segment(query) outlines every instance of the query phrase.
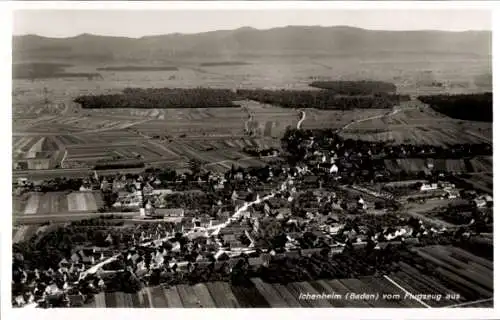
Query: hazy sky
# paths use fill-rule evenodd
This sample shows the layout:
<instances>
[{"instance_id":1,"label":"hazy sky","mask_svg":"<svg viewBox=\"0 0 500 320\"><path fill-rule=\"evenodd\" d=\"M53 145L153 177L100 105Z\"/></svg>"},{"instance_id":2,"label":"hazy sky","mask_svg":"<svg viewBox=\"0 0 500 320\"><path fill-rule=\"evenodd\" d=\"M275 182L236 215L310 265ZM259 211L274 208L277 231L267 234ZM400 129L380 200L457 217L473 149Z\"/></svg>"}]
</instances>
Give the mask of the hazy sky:
<instances>
[{"instance_id":1,"label":"hazy sky","mask_svg":"<svg viewBox=\"0 0 500 320\"><path fill-rule=\"evenodd\" d=\"M374 10L311 10L303 9L301 10L241 10L205 11L181 10L146 11L128 10L49 10L15 11L13 31L14 35L27 34L35 34L52 37L63 37L74 36L82 33L134 37L149 35L173 33L192 33L226 29L233 29L246 26L262 29L290 25L320 25L324 26L345 25L369 29L396 30L416 30L429 29L459 31L468 30L492 30L492 20L491 13L486 10L460 10L454 9L442 10L390 10L386 9Z\"/></svg>"}]
</instances>

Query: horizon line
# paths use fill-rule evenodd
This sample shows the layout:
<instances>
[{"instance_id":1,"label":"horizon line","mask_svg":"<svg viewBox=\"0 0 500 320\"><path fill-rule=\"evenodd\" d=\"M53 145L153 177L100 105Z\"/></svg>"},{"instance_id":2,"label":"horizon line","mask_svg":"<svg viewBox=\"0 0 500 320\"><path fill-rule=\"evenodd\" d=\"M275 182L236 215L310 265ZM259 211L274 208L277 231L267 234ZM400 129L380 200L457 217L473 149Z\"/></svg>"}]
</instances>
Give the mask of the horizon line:
<instances>
[{"instance_id":1,"label":"horizon line","mask_svg":"<svg viewBox=\"0 0 500 320\"><path fill-rule=\"evenodd\" d=\"M243 29L258 31L268 31L278 29L282 29L294 27L317 28L339 28L354 29L366 31L391 32L433 32L456 33L479 32L492 32L492 29L477 29L455 30L431 29L403 29L399 30L379 29L371 29L345 25L331 25L327 26L321 25L287 25L285 26L279 26L268 28L258 28L246 26L230 29L222 29L194 32L179 32L163 33L143 35L138 37L115 35L110 35L91 33L86 32L73 35L60 37L56 36L47 36L34 33L16 34L12 34L12 37L34 36L42 38L57 39L70 39L85 36L109 37L133 39L140 39L150 37L165 36L180 35L178 36L187 35L193 35L210 33L215 32L226 32L235 31Z\"/></svg>"}]
</instances>

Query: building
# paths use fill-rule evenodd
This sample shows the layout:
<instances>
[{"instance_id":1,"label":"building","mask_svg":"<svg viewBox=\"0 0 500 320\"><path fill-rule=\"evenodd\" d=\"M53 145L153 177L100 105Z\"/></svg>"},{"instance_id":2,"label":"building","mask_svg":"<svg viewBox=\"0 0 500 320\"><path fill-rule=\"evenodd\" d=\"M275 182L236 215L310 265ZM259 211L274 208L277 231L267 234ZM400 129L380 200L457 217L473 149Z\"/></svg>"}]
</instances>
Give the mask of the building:
<instances>
[{"instance_id":1,"label":"building","mask_svg":"<svg viewBox=\"0 0 500 320\"><path fill-rule=\"evenodd\" d=\"M420 191L428 191L437 190L438 188L438 187L437 183L433 183L431 184L424 184L420 187Z\"/></svg>"},{"instance_id":2,"label":"building","mask_svg":"<svg viewBox=\"0 0 500 320\"><path fill-rule=\"evenodd\" d=\"M185 212L184 209L180 208L173 208L169 209L155 209L155 213L153 213L157 216L163 216L164 221L168 222L179 223L181 222L184 217Z\"/></svg>"}]
</instances>

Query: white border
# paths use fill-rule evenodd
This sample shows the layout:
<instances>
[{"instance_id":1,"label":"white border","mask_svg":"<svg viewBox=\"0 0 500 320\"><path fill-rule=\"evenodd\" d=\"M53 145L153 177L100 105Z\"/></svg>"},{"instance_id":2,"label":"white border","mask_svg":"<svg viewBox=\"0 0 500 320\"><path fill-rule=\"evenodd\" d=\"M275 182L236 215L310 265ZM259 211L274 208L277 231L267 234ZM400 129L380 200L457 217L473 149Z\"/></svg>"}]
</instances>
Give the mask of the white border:
<instances>
[{"instance_id":1,"label":"white border","mask_svg":"<svg viewBox=\"0 0 500 320\"><path fill-rule=\"evenodd\" d=\"M339 318L408 319L416 318L449 319L493 319L498 312L497 308L491 309L336 309L273 309L269 310L255 309L226 310L216 309L192 310L186 309L79 309L39 310L12 309L10 305L11 262L11 210L4 210L11 207L11 94L11 60L12 10L27 9L113 9L136 10L158 9L183 10L189 9L226 10L246 9L250 10L265 9L269 10L290 9L457 9L493 9L494 30L499 30L500 16L495 1L459 2L442 1L422 2L393 1L385 2L373 1L363 2L359 1L343 2L258 2L254 1L244 2L213 2L201 1L179 2L104 2L100 1L90 2L49 1L45 2L0 2L0 39L1 43L0 86L2 93L2 150L6 155L2 160L2 179L0 196L4 205L0 244L2 281L1 282L2 318L51 319L61 318L70 319L101 319L107 317L118 319L136 319L146 316L150 319L157 318L218 319L222 318L257 319L268 316L292 319L307 318L314 319ZM499 41L497 32L493 32L494 42L493 51L494 55L500 54L497 45ZM493 59L493 73L498 76L499 62ZM494 112L495 124L500 121L500 112ZM495 187L493 196L500 200L500 194ZM494 126L494 135L500 134L499 129ZM495 291L495 306L498 306L498 296ZM495 278L495 288L498 288L499 279ZM493 168L497 168L497 160L495 156ZM496 139L494 140L494 149L498 151ZM494 110L499 110L500 106L496 102ZM498 224L498 216L495 221L495 231ZM497 249L495 245L495 256L499 257ZM498 82L494 80L495 89Z\"/></svg>"},{"instance_id":2,"label":"white border","mask_svg":"<svg viewBox=\"0 0 500 320\"><path fill-rule=\"evenodd\" d=\"M493 7L494 3L487 1L402 1L143 1L45 1L41 2L27 1L16 1L10 3L9 7L13 9L114 9L135 10L160 9L179 10L183 9L224 10L237 10L242 9L246 10L293 9L399 9L429 9L433 10L442 9L482 9L480 8L488 9Z\"/></svg>"}]
</instances>

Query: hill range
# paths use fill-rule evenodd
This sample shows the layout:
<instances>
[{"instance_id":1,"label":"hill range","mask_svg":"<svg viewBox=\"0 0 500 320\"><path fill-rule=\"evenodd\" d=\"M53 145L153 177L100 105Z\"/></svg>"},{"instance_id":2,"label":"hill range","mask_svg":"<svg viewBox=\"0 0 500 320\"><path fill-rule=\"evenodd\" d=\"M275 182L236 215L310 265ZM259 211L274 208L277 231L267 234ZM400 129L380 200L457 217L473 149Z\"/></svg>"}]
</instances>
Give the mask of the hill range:
<instances>
[{"instance_id":1,"label":"hill range","mask_svg":"<svg viewBox=\"0 0 500 320\"><path fill-rule=\"evenodd\" d=\"M224 30L193 34L172 34L149 36L135 38L104 36L85 34L67 38L50 38L34 35L13 36L13 62L28 61L60 61L97 63L123 61L155 61L159 62L192 59L239 59L280 56L285 57L358 56L362 58L386 57L392 55L462 55L470 57L491 55L491 31L469 31L459 32L437 31L378 31L342 26L330 27L308 26L289 26L264 30L259 30L247 27L231 30Z\"/></svg>"}]
</instances>

